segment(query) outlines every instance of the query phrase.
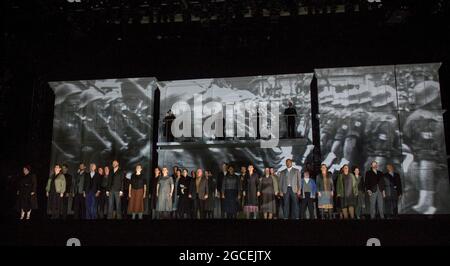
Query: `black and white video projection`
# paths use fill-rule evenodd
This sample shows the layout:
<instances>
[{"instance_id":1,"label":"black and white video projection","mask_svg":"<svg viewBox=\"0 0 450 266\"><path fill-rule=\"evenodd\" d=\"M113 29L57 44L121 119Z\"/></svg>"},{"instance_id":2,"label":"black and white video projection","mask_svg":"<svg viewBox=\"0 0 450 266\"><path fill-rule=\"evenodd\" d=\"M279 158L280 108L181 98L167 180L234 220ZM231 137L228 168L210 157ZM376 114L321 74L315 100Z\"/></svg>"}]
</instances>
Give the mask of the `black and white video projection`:
<instances>
[{"instance_id":1,"label":"black and white video projection","mask_svg":"<svg viewBox=\"0 0 450 266\"><path fill-rule=\"evenodd\" d=\"M161 93L159 142L158 159L159 165L171 166L176 165L190 169L200 167L212 170L214 174L220 171L222 162L232 163L236 167L245 166L252 162L260 171L265 167L272 166L277 170L283 169L286 158L293 158L295 163L299 166L312 156L311 106L310 85L313 73L296 74L257 76L166 81L158 82ZM222 111L224 134L211 136L173 137L168 136L171 118L167 112L171 110L175 112L172 119L181 116L185 110L173 110L174 104L181 102L187 103L188 109L193 112L195 98L201 94L203 113L200 123L195 123L193 118L190 125L192 131L202 132L202 126L210 115L205 110L211 107L207 103L217 102ZM255 128L260 128L256 124L251 127L250 117L259 116L260 106L243 111L246 119L238 119L236 113L226 107L234 107L238 104L260 103L265 102L268 106L275 102L279 103L278 112L279 141L276 146L269 148L261 148L258 141L263 138ZM297 112L295 120L295 136L287 139L287 132L286 117L283 112L288 105L291 101ZM274 123L269 121L268 128L275 129ZM226 131L227 126L233 128L232 134ZM271 115L275 116L275 110L267 110ZM240 135L236 132L245 132L245 136Z\"/></svg>"},{"instance_id":2,"label":"black and white video projection","mask_svg":"<svg viewBox=\"0 0 450 266\"><path fill-rule=\"evenodd\" d=\"M407 214L427 214L450 213L450 190L447 167L445 143L438 71L440 63L424 64L317 69L320 122L321 150L323 162L330 166L331 171L337 171L345 164L361 167L363 173L368 170L373 159L379 163L379 170L385 172L387 163L392 163L401 175L404 193L399 203L399 212Z\"/></svg>"},{"instance_id":3,"label":"black and white video projection","mask_svg":"<svg viewBox=\"0 0 450 266\"><path fill-rule=\"evenodd\" d=\"M98 167L111 166L112 159L118 159L123 169L131 173L137 163L141 163L147 176L150 171L151 159L153 111L153 98L156 82L156 78L131 78L125 79L88 80L74 81L49 82L55 94L55 101L51 163L67 163L72 173L76 171L80 162L88 163L96 163Z\"/></svg>"}]
</instances>

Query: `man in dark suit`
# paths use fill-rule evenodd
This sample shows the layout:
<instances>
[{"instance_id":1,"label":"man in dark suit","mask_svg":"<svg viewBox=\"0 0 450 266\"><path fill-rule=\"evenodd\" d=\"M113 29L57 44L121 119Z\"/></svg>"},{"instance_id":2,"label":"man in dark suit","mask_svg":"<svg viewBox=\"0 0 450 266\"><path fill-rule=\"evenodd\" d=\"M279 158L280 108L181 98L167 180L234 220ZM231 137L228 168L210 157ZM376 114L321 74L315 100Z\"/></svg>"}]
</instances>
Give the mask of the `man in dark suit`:
<instances>
[{"instance_id":1,"label":"man in dark suit","mask_svg":"<svg viewBox=\"0 0 450 266\"><path fill-rule=\"evenodd\" d=\"M166 115L164 119L165 129L165 134L167 142L172 142L174 141L174 137L171 128L172 124L176 117L175 116L172 111L173 110L169 110Z\"/></svg>"},{"instance_id":2,"label":"man in dark suit","mask_svg":"<svg viewBox=\"0 0 450 266\"><path fill-rule=\"evenodd\" d=\"M84 186L85 181L87 178L86 168L84 163L80 163L76 174L74 177L72 186L72 190L71 192L74 199L73 209L74 211L74 219L84 219L86 213L85 208L85 196L84 192L85 184Z\"/></svg>"},{"instance_id":3,"label":"man in dark suit","mask_svg":"<svg viewBox=\"0 0 450 266\"><path fill-rule=\"evenodd\" d=\"M280 196L283 196L284 207L283 211L284 215L284 219L288 219L291 217L295 219L299 219L299 198L301 189L300 188L301 177L299 169L293 168L291 159L287 159L286 164L287 168L280 172Z\"/></svg>"},{"instance_id":4,"label":"man in dark suit","mask_svg":"<svg viewBox=\"0 0 450 266\"><path fill-rule=\"evenodd\" d=\"M99 186L101 181L101 177L100 176L97 172L96 170L97 168L95 163L91 163L90 166L90 172L86 175L84 185L85 185L85 189L84 189L86 197L86 219L96 219L97 217L97 197L99 196L100 192Z\"/></svg>"},{"instance_id":5,"label":"man in dark suit","mask_svg":"<svg viewBox=\"0 0 450 266\"><path fill-rule=\"evenodd\" d=\"M105 193L109 196L108 207L108 219L113 219L114 207L115 207L117 219L122 219L123 206L122 205L122 199L124 195L124 190L128 191L128 187L126 187L124 183L125 179L125 174L120 168L118 160L113 160L112 164L113 168L108 179L107 192Z\"/></svg>"},{"instance_id":6,"label":"man in dark suit","mask_svg":"<svg viewBox=\"0 0 450 266\"><path fill-rule=\"evenodd\" d=\"M224 178L227 174L228 165L227 163L223 163L222 166L222 171L219 172L217 179L217 189L218 191L222 191L222 185ZM225 214L224 214L222 206L223 204L223 200L221 197L220 202L221 200L220 209L219 211L218 209L218 213L214 213L216 217L225 218ZM220 214L220 216L219 216L215 214L221 213Z\"/></svg>"},{"instance_id":7,"label":"man in dark suit","mask_svg":"<svg viewBox=\"0 0 450 266\"><path fill-rule=\"evenodd\" d=\"M371 164L371 168L366 172L365 179L366 190L367 190L370 200L370 213L371 219L375 219L377 208L381 218L384 219L384 204L383 200L386 196L385 191L384 174L378 170L378 164L375 160Z\"/></svg>"},{"instance_id":8,"label":"man in dark suit","mask_svg":"<svg viewBox=\"0 0 450 266\"><path fill-rule=\"evenodd\" d=\"M187 196L193 200L193 209L194 213L193 217L196 218L199 211L200 213L200 218L203 219L207 217L205 212L207 199L208 199L208 182L207 178L203 174L203 169L197 169L195 179L192 180L190 184L189 196Z\"/></svg>"},{"instance_id":9,"label":"man in dark suit","mask_svg":"<svg viewBox=\"0 0 450 266\"><path fill-rule=\"evenodd\" d=\"M296 110L293 105L292 101L289 101L288 104L288 108L285 109L284 113L287 126L287 138L295 138L295 130L296 118L297 114Z\"/></svg>"},{"instance_id":10,"label":"man in dark suit","mask_svg":"<svg viewBox=\"0 0 450 266\"><path fill-rule=\"evenodd\" d=\"M385 210L388 215L392 217L398 217L398 202L402 195L402 185L400 175L396 173L393 164L387 164L387 172L385 175L385 189L386 193L385 204Z\"/></svg>"}]
</instances>

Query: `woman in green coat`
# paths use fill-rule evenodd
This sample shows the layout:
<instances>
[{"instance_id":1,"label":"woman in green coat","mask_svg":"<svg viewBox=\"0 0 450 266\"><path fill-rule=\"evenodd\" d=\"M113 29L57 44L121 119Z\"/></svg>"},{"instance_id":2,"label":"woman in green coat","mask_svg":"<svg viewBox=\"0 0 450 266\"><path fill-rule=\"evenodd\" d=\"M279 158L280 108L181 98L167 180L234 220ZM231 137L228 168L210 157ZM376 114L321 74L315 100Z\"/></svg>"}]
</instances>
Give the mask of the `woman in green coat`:
<instances>
[{"instance_id":1,"label":"woman in green coat","mask_svg":"<svg viewBox=\"0 0 450 266\"><path fill-rule=\"evenodd\" d=\"M63 201L63 197L66 190L66 182L65 177L62 173L62 167L57 163L54 167L53 173L50 177L47 182L46 189L46 195L48 199L47 211L49 215L50 215L52 219L59 219L61 214Z\"/></svg>"}]
</instances>

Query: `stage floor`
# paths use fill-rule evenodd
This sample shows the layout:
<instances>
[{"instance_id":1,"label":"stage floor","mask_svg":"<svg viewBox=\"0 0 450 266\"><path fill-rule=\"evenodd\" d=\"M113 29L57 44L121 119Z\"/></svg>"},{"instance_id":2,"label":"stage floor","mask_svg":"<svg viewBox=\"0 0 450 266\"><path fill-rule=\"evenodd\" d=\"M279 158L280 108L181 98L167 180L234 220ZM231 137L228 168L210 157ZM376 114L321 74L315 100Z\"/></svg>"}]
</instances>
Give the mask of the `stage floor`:
<instances>
[{"instance_id":1,"label":"stage floor","mask_svg":"<svg viewBox=\"0 0 450 266\"><path fill-rule=\"evenodd\" d=\"M337 220L327 221L316 220L312 221L305 220L152 220L134 221L130 220L114 221L51 221L9 222L1 226L0 245L48 245L65 246L69 238L78 238L83 246L125 245L178 246L294 246L300 245L311 246L321 245L334 246L354 245L359 246L365 246L369 238L378 238L383 246L450 245L450 215L429 217L403 217L397 220L363 220L341 221Z\"/></svg>"}]
</instances>

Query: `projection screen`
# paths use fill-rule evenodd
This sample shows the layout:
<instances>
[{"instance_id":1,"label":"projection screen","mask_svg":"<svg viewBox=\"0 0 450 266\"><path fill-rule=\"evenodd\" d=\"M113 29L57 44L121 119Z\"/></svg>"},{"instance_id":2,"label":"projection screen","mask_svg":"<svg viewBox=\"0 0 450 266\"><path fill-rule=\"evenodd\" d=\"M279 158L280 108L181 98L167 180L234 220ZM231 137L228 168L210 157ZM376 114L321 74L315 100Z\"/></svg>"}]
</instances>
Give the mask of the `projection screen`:
<instances>
[{"instance_id":1,"label":"projection screen","mask_svg":"<svg viewBox=\"0 0 450 266\"><path fill-rule=\"evenodd\" d=\"M143 164L147 177L150 170L151 156L153 109L153 97L156 84L155 78L132 78L124 79L88 80L53 82L49 83L55 94L55 100L51 165L58 163L67 163L72 173L76 172L79 162L90 163L96 163L99 167L110 166L113 159L119 160L122 168L127 171L129 175L137 163Z\"/></svg>"},{"instance_id":2,"label":"projection screen","mask_svg":"<svg viewBox=\"0 0 450 266\"><path fill-rule=\"evenodd\" d=\"M435 64L426 64L318 69L315 72L318 79L318 90L320 117L320 137L323 160L335 173L345 164L361 167L363 173L368 170L371 162L375 160L379 165L379 170L386 172L386 163L391 163L401 175L404 193L399 203L399 212L410 214L418 213L423 214L450 213L450 194L446 156L445 143L438 71L441 64Z\"/></svg>"},{"instance_id":3,"label":"projection screen","mask_svg":"<svg viewBox=\"0 0 450 266\"><path fill-rule=\"evenodd\" d=\"M258 76L167 81L159 82L161 93L160 123L162 127L160 131L159 142L167 142L164 130L164 115L178 102L186 102L190 109L194 109L194 95L202 95L203 106L207 106L208 102L214 101L223 106L225 123L226 128L230 117L225 106L229 105L264 102L271 103L275 102L279 103L279 134L280 142L274 147L265 149L250 144L258 138L250 136L249 116L256 115L249 110L245 111L246 116L245 120L237 121L233 126L236 133L222 137L210 138L205 137L181 138L173 139L180 145L158 150L159 165L176 165L190 169L200 167L209 169L216 173L220 171L222 162L232 163L235 167L245 166L252 162L260 172L265 167L273 167L278 171L284 167L286 158L293 158L299 168L307 159L312 157L311 105L310 86L313 74L308 72L307 74L298 74ZM282 140L287 138L286 121L283 113L288 104L291 100L297 112L295 131L296 139ZM212 146L205 143L209 141L224 141L222 146ZM240 129L246 132L245 137L238 137L236 132ZM230 143L241 141L242 145L230 147ZM194 146L185 146L188 142L204 143ZM191 121L192 131L203 124L195 124ZM209 116L203 115L202 122ZM182 112L174 115L179 116Z\"/></svg>"}]
</instances>

